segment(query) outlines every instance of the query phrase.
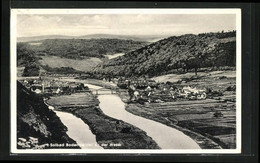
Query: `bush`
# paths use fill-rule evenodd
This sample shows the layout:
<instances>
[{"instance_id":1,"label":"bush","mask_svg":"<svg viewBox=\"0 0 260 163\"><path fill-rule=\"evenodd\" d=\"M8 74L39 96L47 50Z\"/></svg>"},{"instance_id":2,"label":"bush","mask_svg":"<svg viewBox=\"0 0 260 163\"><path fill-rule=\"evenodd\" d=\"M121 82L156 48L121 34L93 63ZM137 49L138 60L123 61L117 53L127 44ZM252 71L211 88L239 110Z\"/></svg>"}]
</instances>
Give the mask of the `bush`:
<instances>
[{"instance_id":1,"label":"bush","mask_svg":"<svg viewBox=\"0 0 260 163\"><path fill-rule=\"evenodd\" d=\"M234 86L228 86L226 89L226 91L236 91L236 85L232 85Z\"/></svg>"},{"instance_id":2,"label":"bush","mask_svg":"<svg viewBox=\"0 0 260 163\"><path fill-rule=\"evenodd\" d=\"M131 127L125 127L123 128L122 128L121 132L124 133L129 133L131 131Z\"/></svg>"},{"instance_id":3,"label":"bush","mask_svg":"<svg viewBox=\"0 0 260 163\"><path fill-rule=\"evenodd\" d=\"M222 115L221 111L217 111L212 115L216 118L223 117L223 113Z\"/></svg>"}]
</instances>

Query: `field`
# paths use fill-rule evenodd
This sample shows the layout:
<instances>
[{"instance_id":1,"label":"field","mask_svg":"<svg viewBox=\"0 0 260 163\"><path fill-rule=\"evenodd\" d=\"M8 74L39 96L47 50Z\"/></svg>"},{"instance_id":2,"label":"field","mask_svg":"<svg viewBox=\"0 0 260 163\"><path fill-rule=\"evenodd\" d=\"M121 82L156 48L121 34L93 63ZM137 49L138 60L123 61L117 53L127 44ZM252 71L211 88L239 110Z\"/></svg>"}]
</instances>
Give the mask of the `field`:
<instances>
[{"instance_id":1,"label":"field","mask_svg":"<svg viewBox=\"0 0 260 163\"><path fill-rule=\"evenodd\" d=\"M107 59L117 58L115 57L123 56L125 54L123 53L117 53L115 54L109 55L104 55L109 58Z\"/></svg>"},{"instance_id":2,"label":"field","mask_svg":"<svg viewBox=\"0 0 260 163\"><path fill-rule=\"evenodd\" d=\"M126 110L134 114L158 121L167 125L177 128L193 138L203 148L218 148L217 143L221 148L228 149L236 148L236 95L235 86L236 80L235 75L235 71L216 71L218 72L205 73L198 78L191 80L182 80L189 78L191 74L177 75L169 75L156 78L162 82L167 82L170 76L177 76L177 79L185 81L183 82L173 83L177 86L193 86L203 88L207 87L213 91L217 91L222 93L222 95L212 97L208 97L204 100L184 100L168 102L138 104L140 103L129 103L126 108ZM128 97L127 93L123 93L120 95L124 102L127 102Z\"/></svg>"},{"instance_id":3,"label":"field","mask_svg":"<svg viewBox=\"0 0 260 163\"><path fill-rule=\"evenodd\" d=\"M185 78L192 78L190 77L194 76L194 72L187 72L189 73L181 74L171 74L159 76L151 78L151 79L156 81L157 82L168 82L166 81L173 82L177 82L177 81L182 79ZM214 71L210 72L198 72L198 77L203 77L207 76L211 78L218 77L222 76L231 77L231 78L236 76L235 71Z\"/></svg>"},{"instance_id":4,"label":"field","mask_svg":"<svg viewBox=\"0 0 260 163\"><path fill-rule=\"evenodd\" d=\"M94 66L102 62L101 59L97 58L93 58L77 60L73 59L63 58L56 56L41 56L42 59L38 61L43 65L47 65L52 68L70 67L74 68L75 70L82 71L87 71Z\"/></svg>"}]
</instances>

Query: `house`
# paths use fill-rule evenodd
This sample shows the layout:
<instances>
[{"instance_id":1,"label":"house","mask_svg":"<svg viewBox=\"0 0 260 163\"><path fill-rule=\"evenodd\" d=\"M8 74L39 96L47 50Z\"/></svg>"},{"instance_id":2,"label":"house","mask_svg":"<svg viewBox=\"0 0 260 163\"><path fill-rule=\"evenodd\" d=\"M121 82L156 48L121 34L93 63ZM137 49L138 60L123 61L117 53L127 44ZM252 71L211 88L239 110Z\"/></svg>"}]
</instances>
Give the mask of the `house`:
<instances>
[{"instance_id":1,"label":"house","mask_svg":"<svg viewBox=\"0 0 260 163\"><path fill-rule=\"evenodd\" d=\"M199 89L198 89L195 87L185 86L184 88L183 86L183 91L186 93L192 93L197 94L205 92L205 90Z\"/></svg>"},{"instance_id":2,"label":"house","mask_svg":"<svg viewBox=\"0 0 260 163\"><path fill-rule=\"evenodd\" d=\"M40 89L36 89L34 92L37 94L41 93L42 91Z\"/></svg>"},{"instance_id":3,"label":"house","mask_svg":"<svg viewBox=\"0 0 260 163\"><path fill-rule=\"evenodd\" d=\"M56 91L57 94L61 92L61 89L59 87Z\"/></svg>"},{"instance_id":4,"label":"house","mask_svg":"<svg viewBox=\"0 0 260 163\"><path fill-rule=\"evenodd\" d=\"M193 100L194 99L206 99L206 91L201 89L196 89L198 88L194 87L193 88L189 86L185 86L184 88L183 86L183 93L186 94L185 97Z\"/></svg>"},{"instance_id":5,"label":"house","mask_svg":"<svg viewBox=\"0 0 260 163\"><path fill-rule=\"evenodd\" d=\"M41 89L42 91L42 86L38 84L35 84L31 86L30 90L33 92L37 93L38 94L42 92Z\"/></svg>"}]
</instances>

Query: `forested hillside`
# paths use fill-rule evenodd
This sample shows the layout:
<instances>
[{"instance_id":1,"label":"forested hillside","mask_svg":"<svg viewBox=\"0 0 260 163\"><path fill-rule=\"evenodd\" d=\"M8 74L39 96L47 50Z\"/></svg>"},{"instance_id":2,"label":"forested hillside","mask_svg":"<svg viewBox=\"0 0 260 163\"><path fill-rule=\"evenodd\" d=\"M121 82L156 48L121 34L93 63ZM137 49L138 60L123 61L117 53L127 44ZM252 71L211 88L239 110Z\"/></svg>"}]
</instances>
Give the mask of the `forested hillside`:
<instances>
[{"instance_id":1,"label":"forested hillside","mask_svg":"<svg viewBox=\"0 0 260 163\"><path fill-rule=\"evenodd\" d=\"M118 53L126 53L133 50L137 49L148 44L147 42L135 41L130 40L110 39L46 39L46 40L30 42L19 42L17 45L17 67L25 67L22 76L38 76L41 70L53 73L61 72L62 73L74 73L77 71L89 71L95 66L103 60L101 59L108 55ZM68 67L73 71L62 71L64 70L68 70L67 67Z\"/></svg>"},{"instance_id":2,"label":"forested hillside","mask_svg":"<svg viewBox=\"0 0 260 163\"><path fill-rule=\"evenodd\" d=\"M57 115L45 105L43 99L23 86L21 83L17 82L17 135L18 143L17 145L18 149L23 148L50 148L49 145L51 143L77 143L69 137L66 133L67 129L62 123Z\"/></svg>"},{"instance_id":3,"label":"forested hillside","mask_svg":"<svg viewBox=\"0 0 260 163\"><path fill-rule=\"evenodd\" d=\"M230 32L206 33L196 35L192 34L188 34L180 36L176 36L170 37L148 45L134 51L128 53L123 56L112 59L105 62L95 67L94 72L101 74L124 76L135 76L146 75L153 76L160 75L163 73L168 73L173 71L182 72L186 72L191 70L196 73L198 69L205 67L235 66L236 62L236 31Z\"/></svg>"},{"instance_id":4,"label":"forested hillside","mask_svg":"<svg viewBox=\"0 0 260 163\"><path fill-rule=\"evenodd\" d=\"M125 53L139 48L147 44L146 42L134 41L130 40L110 39L46 39L46 40L24 43L18 43L18 45L21 44L25 44L39 55L49 55L72 59L81 59L93 57L102 58L106 55L110 54L119 53Z\"/></svg>"}]
</instances>

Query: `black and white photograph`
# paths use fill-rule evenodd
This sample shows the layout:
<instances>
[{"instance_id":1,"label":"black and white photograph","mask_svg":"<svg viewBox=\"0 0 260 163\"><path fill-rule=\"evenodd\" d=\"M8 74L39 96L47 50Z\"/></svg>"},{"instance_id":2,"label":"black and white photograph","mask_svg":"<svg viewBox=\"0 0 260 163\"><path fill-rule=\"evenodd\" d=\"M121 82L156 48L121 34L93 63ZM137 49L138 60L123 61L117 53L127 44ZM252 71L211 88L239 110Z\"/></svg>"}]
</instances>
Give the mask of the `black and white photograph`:
<instances>
[{"instance_id":1,"label":"black and white photograph","mask_svg":"<svg viewBox=\"0 0 260 163\"><path fill-rule=\"evenodd\" d=\"M11 9L11 153L169 153L241 153L241 9L172 9Z\"/></svg>"}]
</instances>

